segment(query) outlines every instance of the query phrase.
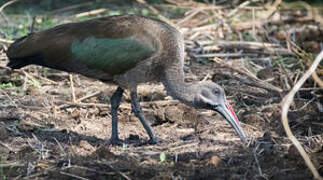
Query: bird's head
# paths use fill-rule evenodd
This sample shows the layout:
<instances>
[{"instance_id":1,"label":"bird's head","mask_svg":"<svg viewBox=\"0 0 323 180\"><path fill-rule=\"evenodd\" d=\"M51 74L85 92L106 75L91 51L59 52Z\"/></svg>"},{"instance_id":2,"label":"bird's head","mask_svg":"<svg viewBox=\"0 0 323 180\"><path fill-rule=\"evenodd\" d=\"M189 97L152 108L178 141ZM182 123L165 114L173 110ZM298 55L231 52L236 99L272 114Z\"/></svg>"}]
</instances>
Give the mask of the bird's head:
<instances>
[{"instance_id":1,"label":"bird's head","mask_svg":"<svg viewBox=\"0 0 323 180\"><path fill-rule=\"evenodd\" d=\"M197 108L203 109L207 109L211 110L216 111L222 115L230 124L235 130L236 132L239 136L242 141L247 142L247 139L242 129L239 121L234 111L226 99L224 90L222 87L215 83L208 81L203 81L199 83L198 88L196 88L196 90L194 98L194 102L193 106Z\"/></svg>"}]
</instances>

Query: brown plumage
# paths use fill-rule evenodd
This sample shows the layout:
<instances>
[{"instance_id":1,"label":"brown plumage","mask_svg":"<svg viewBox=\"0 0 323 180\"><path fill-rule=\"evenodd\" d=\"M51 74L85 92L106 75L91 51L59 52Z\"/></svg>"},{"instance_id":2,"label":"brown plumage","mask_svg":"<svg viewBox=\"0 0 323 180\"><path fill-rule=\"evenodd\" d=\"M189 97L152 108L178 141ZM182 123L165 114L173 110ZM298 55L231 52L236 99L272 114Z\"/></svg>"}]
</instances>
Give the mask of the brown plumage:
<instances>
[{"instance_id":1,"label":"brown plumage","mask_svg":"<svg viewBox=\"0 0 323 180\"><path fill-rule=\"evenodd\" d=\"M117 112L124 89L130 90L133 110L136 116L140 119L150 138L150 143L156 143L156 138L144 117L136 97L136 89L138 84L153 81L162 82L166 88L168 94L186 104L198 108L211 109L221 113L235 129L242 140L246 140L238 120L231 107L226 101L223 89L218 85L212 82L184 83L183 63L184 59L184 42L181 33L169 25L161 21L136 15L123 15L100 18L82 22L65 24L46 30L31 34L15 41L9 48L7 54L9 61L8 66L12 68L20 68L29 64L35 64L69 72L77 73L109 83L117 84L119 87L111 98L112 130L111 143L119 143L117 128Z\"/></svg>"}]
</instances>

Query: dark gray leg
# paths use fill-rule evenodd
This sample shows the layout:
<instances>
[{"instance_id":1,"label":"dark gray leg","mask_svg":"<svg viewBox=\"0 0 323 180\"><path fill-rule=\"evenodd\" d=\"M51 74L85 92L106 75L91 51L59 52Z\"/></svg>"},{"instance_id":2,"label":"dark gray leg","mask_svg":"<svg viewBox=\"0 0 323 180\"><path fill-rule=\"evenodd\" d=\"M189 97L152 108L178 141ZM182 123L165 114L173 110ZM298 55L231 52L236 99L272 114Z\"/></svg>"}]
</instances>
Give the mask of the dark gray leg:
<instances>
[{"instance_id":1,"label":"dark gray leg","mask_svg":"<svg viewBox=\"0 0 323 180\"><path fill-rule=\"evenodd\" d=\"M121 142L119 138L118 137L118 110L122 97L124 90L120 87L118 87L116 91L114 93L111 98L111 107L112 125L112 133L110 141L111 144L121 144Z\"/></svg>"},{"instance_id":2,"label":"dark gray leg","mask_svg":"<svg viewBox=\"0 0 323 180\"><path fill-rule=\"evenodd\" d=\"M142 109L137 99L137 92L135 91L131 91L131 101L132 109L136 116L141 122L144 128L149 136L150 140L147 142L151 144L157 144L155 134L153 132L151 127L147 121L146 120L143 114Z\"/></svg>"}]
</instances>

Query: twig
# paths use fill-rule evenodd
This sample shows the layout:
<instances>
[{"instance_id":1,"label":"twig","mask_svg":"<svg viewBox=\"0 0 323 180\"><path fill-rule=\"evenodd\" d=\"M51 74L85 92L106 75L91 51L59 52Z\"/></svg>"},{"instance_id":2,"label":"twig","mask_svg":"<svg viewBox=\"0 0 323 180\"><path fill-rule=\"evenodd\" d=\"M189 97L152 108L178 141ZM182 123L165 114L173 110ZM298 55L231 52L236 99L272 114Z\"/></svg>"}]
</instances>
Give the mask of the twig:
<instances>
[{"instance_id":1,"label":"twig","mask_svg":"<svg viewBox=\"0 0 323 180\"><path fill-rule=\"evenodd\" d=\"M70 85L72 97L72 102L76 102L75 92L73 79L73 75L71 74L69 74Z\"/></svg>"},{"instance_id":2,"label":"twig","mask_svg":"<svg viewBox=\"0 0 323 180\"><path fill-rule=\"evenodd\" d=\"M149 9L159 17L160 19L173 26L175 27L177 26L168 19L164 16L160 14L160 13L157 9L152 6L148 4L147 4L145 0L138 0L136 1Z\"/></svg>"},{"instance_id":3,"label":"twig","mask_svg":"<svg viewBox=\"0 0 323 180\"><path fill-rule=\"evenodd\" d=\"M20 150L16 150L11 147L8 145L0 141L0 145L1 145L9 150L9 151L14 152L15 152L15 153L19 151ZM4 167L4 166L0 164L0 167Z\"/></svg>"},{"instance_id":4,"label":"twig","mask_svg":"<svg viewBox=\"0 0 323 180\"><path fill-rule=\"evenodd\" d=\"M121 176L127 180L131 180L131 178L127 176L127 175L120 171L116 169L111 165L108 163L107 163L100 161L99 163L109 166L110 170L111 169Z\"/></svg>"},{"instance_id":5,"label":"twig","mask_svg":"<svg viewBox=\"0 0 323 180\"><path fill-rule=\"evenodd\" d=\"M88 171L95 172L96 174L100 173L98 174L103 174L108 175L115 174L115 172L107 172L101 171L94 169L89 168L87 167L75 165L71 165L65 168L64 169L64 170L73 168L77 169L76 168Z\"/></svg>"},{"instance_id":6,"label":"twig","mask_svg":"<svg viewBox=\"0 0 323 180\"><path fill-rule=\"evenodd\" d=\"M281 47L281 45L272 43L262 42L243 41L233 41L219 40L215 41L207 40L200 40L202 41L197 41L198 44L203 45L212 45L216 44L218 46L228 48L232 47L233 48L242 48L246 46L251 49L260 50L260 49L269 48L277 48ZM192 41L184 41L189 44L194 44L194 42Z\"/></svg>"},{"instance_id":7,"label":"twig","mask_svg":"<svg viewBox=\"0 0 323 180\"><path fill-rule=\"evenodd\" d=\"M209 22L213 19L219 16L219 14L214 12L212 12L216 14L211 15L213 16L208 17L205 19L199 22L197 22L199 23L194 26L201 26Z\"/></svg>"},{"instance_id":8,"label":"twig","mask_svg":"<svg viewBox=\"0 0 323 180\"><path fill-rule=\"evenodd\" d=\"M222 59L216 57L212 60L215 62L219 64L223 67L228 68L237 72L248 77L254 81L254 82L257 86L267 90L272 91L278 93L284 92L283 91L282 89L271 84L261 80L258 78L253 74L247 71L247 72L241 70L241 69L225 64Z\"/></svg>"},{"instance_id":9,"label":"twig","mask_svg":"<svg viewBox=\"0 0 323 180\"><path fill-rule=\"evenodd\" d=\"M203 58L201 57L207 58L216 57L220 58L219 57L223 58L234 57L244 57L248 56L249 57L254 57L259 55L252 53L243 53L237 52L239 53L218 53L206 54L196 55L193 57Z\"/></svg>"},{"instance_id":10,"label":"twig","mask_svg":"<svg viewBox=\"0 0 323 180\"><path fill-rule=\"evenodd\" d=\"M228 14L228 15L226 16L231 17L238 12L241 8L246 6L250 4L251 1L246 1L242 3Z\"/></svg>"},{"instance_id":11,"label":"twig","mask_svg":"<svg viewBox=\"0 0 323 180\"><path fill-rule=\"evenodd\" d=\"M267 19L274 14L274 13L278 8L278 7L282 2L282 0L275 0L275 1L272 5L265 7L269 10L266 12L265 19Z\"/></svg>"},{"instance_id":12,"label":"twig","mask_svg":"<svg viewBox=\"0 0 323 180\"><path fill-rule=\"evenodd\" d=\"M263 176L262 169L261 169L259 161L257 155L256 151L257 151L260 145L259 143L254 150L253 149L253 153L252 151L256 164L257 165L260 176Z\"/></svg>"},{"instance_id":13,"label":"twig","mask_svg":"<svg viewBox=\"0 0 323 180\"><path fill-rule=\"evenodd\" d=\"M0 38L0 42L5 43L6 43L10 44L14 42L14 41Z\"/></svg>"},{"instance_id":14,"label":"twig","mask_svg":"<svg viewBox=\"0 0 323 180\"><path fill-rule=\"evenodd\" d=\"M302 107L298 109L292 110L292 112L296 112L301 110L305 108L316 99L314 98L311 99L311 100L305 103Z\"/></svg>"},{"instance_id":15,"label":"twig","mask_svg":"<svg viewBox=\"0 0 323 180\"><path fill-rule=\"evenodd\" d=\"M71 102L67 101L63 103L66 103L61 105L57 108L61 109L71 106L87 107L99 107L108 108L111 106L107 104L93 103L87 103L75 102Z\"/></svg>"},{"instance_id":16,"label":"twig","mask_svg":"<svg viewBox=\"0 0 323 180\"><path fill-rule=\"evenodd\" d=\"M67 101L63 101L64 104L60 105L59 107L60 109L65 108L69 106L89 107L95 107L110 108L110 105L106 104L96 103L87 103L75 102L75 103ZM157 104L161 106L168 105L176 104L179 102L176 100L162 100L158 101L154 101L144 102L140 102L140 103L142 107L149 106L152 104ZM120 108L127 109L131 109L131 106L126 103L122 103L120 106Z\"/></svg>"},{"instance_id":17,"label":"twig","mask_svg":"<svg viewBox=\"0 0 323 180\"><path fill-rule=\"evenodd\" d=\"M219 27L219 24L208 24L208 25L197 27L192 29L193 32L196 31L213 30L216 29Z\"/></svg>"},{"instance_id":18,"label":"twig","mask_svg":"<svg viewBox=\"0 0 323 180\"><path fill-rule=\"evenodd\" d=\"M177 22L176 25L179 26L181 25L185 22L192 18L196 15L200 13L201 10L198 9L192 13L191 14L187 16L183 19Z\"/></svg>"},{"instance_id":19,"label":"twig","mask_svg":"<svg viewBox=\"0 0 323 180\"><path fill-rule=\"evenodd\" d=\"M2 168L5 168L10 167L8 168L18 167L22 167L26 165L24 164L19 162L18 164L18 162L14 162L14 163L0 164L1 169Z\"/></svg>"},{"instance_id":20,"label":"twig","mask_svg":"<svg viewBox=\"0 0 323 180\"><path fill-rule=\"evenodd\" d=\"M2 92L12 103L17 109L18 107L17 105L13 100L5 91L0 88L0 92Z\"/></svg>"},{"instance_id":21,"label":"twig","mask_svg":"<svg viewBox=\"0 0 323 180\"><path fill-rule=\"evenodd\" d=\"M85 2L87 3L75 4L77 5L68 6L63 8L57 9L52 11L51 14L55 14L65 12L63 11L71 10L79 8L86 6L89 6L95 3L93 2Z\"/></svg>"},{"instance_id":22,"label":"twig","mask_svg":"<svg viewBox=\"0 0 323 180\"><path fill-rule=\"evenodd\" d=\"M287 114L291 103L292 103L294 96L303 84L315 70L323 58L323 52L322 50L318 56L317 56L312 64L302 77L295 85L292 89L283 99L281 103L282 105L282 112L281 116L283 125L286 133L288 137L292 142L299 152L300 154L303 158L306 164L311 171L315 179L319 180L323 180L323 178L322 178L313 164L311 160L300 143L293 134L289 126Z\"/></svg>"},{"instance_id":23,"label":"twig","mask_svg":"<svg viewBox=\"0 0 323 180\"><path fill-rule=\"evenodd\" d=\"M64 104L59 106L59 109L62 109L68 107L72 105L76 105L79 101L81 103L83 100L93 97L101 93L101 91L99 91L91 94L78 99L75 101L71 103L73 104ZM97 106L93 103L83 103L81 104L83 105L78 104L77 106L84 106L83 104L88 104L88 106ZM105 108L106 104L98 104L99 106L104 105Z\"/></svg>"},{"instance_id":24,"label":"twig","mask_svg":"<svg viewBox=\"0 0 323 180\"><path fill-rule=\"evenodd\" d=\"M38 83L38 81L31 75L25 71L24 70L12 69L8 67L0 65L0 68L15 72L19 73L26 76L27 77L31 80L34 82L32 83Z\"/></svg>"},{"instance_id":25,"label":"twig","mask_svg":"<svg viewBox=\"0 0 323 180\"><path fill-rule=\"evenodd\" d=\"M90 11L81 13L74 15L75 18L78 18L86 16L94 15L102 13L108 10L109 9L103 8L99 9L93 10Z\"/></svg>"},{"instance_id":26,"label":"twig","mask_svg":"<svg viewBox=\"0 0 323 180\"><path fill-rule=\"evenodd\" d=\"M319 77L315 71L312 73L312 78L314 79L316 83L319 83L317 84L321 87L323 87L323 82Z\"/></svg>"},{"instance_id":27,"label":"twig","mask_svg":"<svg viewBox=\"0 0 323 180\"><path fill-rule=\"evenodd\" d=\"M31 80L34 82L32 83L37 83L37 79L36 81L35 78L31 75L25 71L23 70L14 70L14 72L19 71L23 72L21 73L23 74Z\"/></svg>"},{"instance_id":28,"label":"twig","mask_svg":"<svg viewBox=\"0 0 323 180\"><path fill-rule=\"evenodd\" d=\"M101 92L102 91L99 91L95 92L91 94L85 96L76 100L76 102L82 102L83 100L91 98L100 94Z\"/></svg>"},{"instance_id":29,"label":"twig","mask_svg":"<svg viewBox=\"0 0 323 180\"><path fill-rule=\"evenodd\" d=\"M42 76L37 76L37 77L50 83L50 84L54 84L57 85L58 83L52 80Z\"/></svg>"},{"instance_id":30,"label":"twig","mask_svg":"<svg viewBox=\"0 0 323 180\"><path fill-rule=\"evenodd\" d=\"M292 41L287 39L287 41L291 46L292 44L292 51L303 59L304 59L308 62L310 62L311 58L312 57L308 55L310 54L308 54L296 44ZM315 71L312 73L312 77L317 84L321 87L323 87L323 82L318 76L316 72Z\"/></svg>"},{"instance_id":31,"label":"twig","mask_svg":"<svg viewBox=\"0 0 323 180\"><path fill-rule=\"evenodd\" d=\"M63 171L60 171L61 174L72 177L77 179L86 180L90 180L90 179L75 175L75 174L68 173Z\"/></svg>"},{"instance_id":32,"label":"twig","mask_svg":"<svg viewBox=\"0 0 323 180\"><path fill-rule=\"evenodd\" d=\"M8 2L7 2L0 7L0 12L2 12L5 7L9 6L9 5L14 3L18 1L19 0L13 0Z\"/></svg>"},{"instance_id":33,"label":"twig","mask_svg":"<svg viewBox=\"0 0 323 180\"><path fill-rule=\"evenodd\" d=\"M64 154L65 156L66 154L66 153L63 147L59 141L54 137L53 138L56 142L58 145L60 149Z\"/></svg>"},{"instance_id":34,"label":"twig","mask_svg":"<svg viewBox=\"0 0 323 180\"><path fill-rule=\"evenodd\" d=\"M282 62L278 59L275 59L275 60L279 67L283 72L284 75L285 73L285 76L287 79L286 85L288 89L289 90L292 85L293 87L293 82L291 78L289 77L291 77L289 73ZM278 56L278 53L277 54Z\"/></svg>"}]
</instances>

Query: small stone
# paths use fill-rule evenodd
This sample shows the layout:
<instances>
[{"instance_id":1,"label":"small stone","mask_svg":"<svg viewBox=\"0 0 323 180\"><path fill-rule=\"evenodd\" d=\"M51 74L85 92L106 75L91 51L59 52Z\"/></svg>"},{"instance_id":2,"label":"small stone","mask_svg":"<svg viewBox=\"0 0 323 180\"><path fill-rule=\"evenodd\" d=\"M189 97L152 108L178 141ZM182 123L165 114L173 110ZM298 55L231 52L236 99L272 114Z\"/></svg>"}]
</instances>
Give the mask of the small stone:
<instances>
[{"instance_id":1,"label":"small stone","mask_svg":"<svg viewBox=\"0 0 323 180\"><path fill-rule=\"evenodd\" d=\"M181 111L178 107L170 106L166 108L165 113L165 117L167 121L168 122L174 123L172 122L178 122L182 120L183 116L183 111Z\"/></svg>"},{"instance_id":2,"label":"small stone","mask_svg":"<svg viewBox=\"0 0 323 180\"><path fill-rule=\"evenodd\" d=\"M4 140L8 138L9 134L9 133L5 127L0 127L0 140Z\"/></svg>"},{"instance_id":3,"label":"small stone","mask_svg":"<svg viewBox=\"0 0 323 180\"><path fill-rule=\"evenodd\" d=\"M94 147L86 141L85 140L81 140L80 143L80 147L81 147L86 150L90 151L94 151Z\"/></svg>"},{"instance_id":4,"label":"small stone","mask_svg":"<svg viewBox=\"0 0 323 180\"><path fill-rule=\"evenodd\" d=\"M28 95L35 96L39 96L40 92L38 87L31 85L30 87L29 85L26 91L27 96Z\"/></svg>"},{"instance_id":5,"label":"small stone","mask_svg":"<svg viewBox=\"0 0 323 180\"><path fill-rule=\"evenodd\" d=\"M109 160L117 158L116 157L116 155L112 152L110 150L110 146L104 143L105 144L101 144L97 149L95 153L98 157L99 158L105 159Z\"/></svg>"},{"instance_id":6,"label":"small stone","mask_svg":"<svg viewBox=\"0 0 323 180\"><path fill-rule=\"evenodd\" d=\"M209 165L218 166L221 161L221 160L218 156L214 155L213 156L212 155L208 161L208 163Z\"/></svg>"},{"instance_id":7,"label":"small stone","mask_svg":"<svg viewBox=\"0 0 323 180\"><path fill-rule=\"evenodd\" d=\"M25 119L21 119L23 120L19 121L18 126L17 126L20 131L33 131L36 127L31 123L29 122L31 121L29 117Z\"/></svg>"}]
</instances>

